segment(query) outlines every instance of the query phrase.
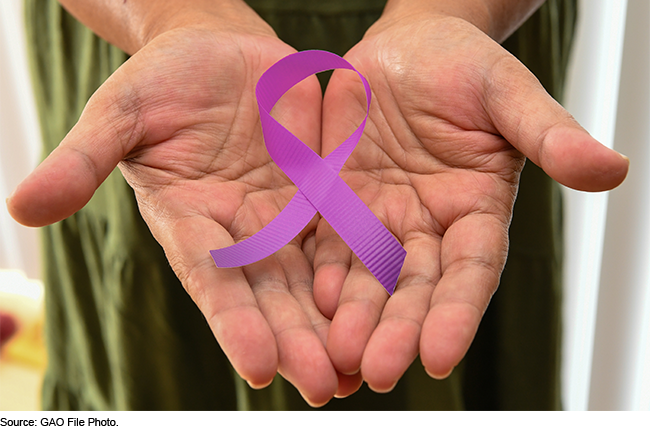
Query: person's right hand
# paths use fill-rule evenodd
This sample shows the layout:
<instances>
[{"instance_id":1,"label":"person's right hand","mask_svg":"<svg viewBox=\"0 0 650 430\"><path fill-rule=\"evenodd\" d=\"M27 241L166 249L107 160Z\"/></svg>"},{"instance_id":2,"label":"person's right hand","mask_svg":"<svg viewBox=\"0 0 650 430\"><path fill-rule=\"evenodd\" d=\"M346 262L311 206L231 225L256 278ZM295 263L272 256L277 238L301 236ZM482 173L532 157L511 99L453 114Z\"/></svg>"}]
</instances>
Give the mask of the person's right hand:
<instances>
[{"instance_id":1,"label":"person's right hand","mask_svg":"<svg viewBox=\"0 0 650 430\"><path fill-rule=\"evenodd\" d=\"M171 266L207 320L215 336L237 372L254 388L269 384L277 371L295 385L309 403L317 405L327 402L339 389L339 380L324 347L328 323L313 303L311 263L302 250L302 239L316 225L315 221L297 238L274 255L247 267L230 269L216 268L208 250L229 246L257 232L280 212L297 189L270 159L263 141L254 91L259 76L277 60L295 51L277 38L265 23L257 32L213 30L204 19L200 25L167 29L139 50L103 84L89 102L78 123L49 157L18 187L7 203L13 218L28 226L41 226L62 220L83 207L106 177L118 166L135 192L139 208L152 233L164 249ZM274 117L316 151L320 151L321 89L314 76L289 91L273 110ZM360 378L340 376L342 386L360 384Z\"/></svg>"}]
</instances>

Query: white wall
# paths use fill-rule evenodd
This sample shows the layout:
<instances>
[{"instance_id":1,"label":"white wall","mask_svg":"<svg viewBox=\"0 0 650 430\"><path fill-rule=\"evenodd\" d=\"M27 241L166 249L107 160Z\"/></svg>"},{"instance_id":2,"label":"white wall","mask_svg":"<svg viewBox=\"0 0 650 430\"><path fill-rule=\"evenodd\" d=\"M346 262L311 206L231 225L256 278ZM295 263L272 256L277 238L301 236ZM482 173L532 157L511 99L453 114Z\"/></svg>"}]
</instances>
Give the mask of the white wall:
<instances>
[{"instance_id":1,"label":"white wall","mask_svg":"<svg viewBox=\"0 0 650 430\"><path fill-rule=\"evenodd\" d=\"M650 158L649 107L650 3L646 0L580 0L580 19L567 90L566 107L595 138L632 158L630 174L623 185L610 193L590 194L566 190L565 235L566 246L565 275L565 326L563 376L564 407L571 410L650 410L650 211Z\"/></svg>"},{"instance_id":2,"label":"white wall","mask_svg":"<svg viewBox=\"0 0 650 430\"><path fill-rule=\"evenodd\" d=\"M17 225L9 215L4 202L12 190L35 166L39 158L40 136L31 90L24 43L22 8L22 0L0 0L0 203L0 269L18 269L23 271L31 278L39 278L40 260L37 231Z\"/></svg>"},{"instance_id":3,"label":"white wall","mask_svg":"<svg viewBox=\"0 0 650 430\"><path fill-rule=\"evenodd\" d=\"M650 255L650 131L650 2L646 0L629 0L625 33L614 145L618 150L631 158L630 176L620 188L610 193L607 216L596 327L589 405L590 409L650 409Z\"/></svg>"}]
</instances>

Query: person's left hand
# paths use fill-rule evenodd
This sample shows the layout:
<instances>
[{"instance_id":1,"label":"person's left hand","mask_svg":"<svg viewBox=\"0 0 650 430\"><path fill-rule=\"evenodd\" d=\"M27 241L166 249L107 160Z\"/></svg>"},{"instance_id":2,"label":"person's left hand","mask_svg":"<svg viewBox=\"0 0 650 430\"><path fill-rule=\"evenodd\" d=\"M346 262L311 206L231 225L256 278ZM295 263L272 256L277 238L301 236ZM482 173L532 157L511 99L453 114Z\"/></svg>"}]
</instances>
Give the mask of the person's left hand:
<instances>
[{"instance_id":1,"label":"person's left hand","mask_svg":"<svg viewBox=\"0 0 650 430\"><path fill-rule=\"evenodd\" d=\"M494 41L464 20L437 15L420 14L393 21L380 20L345 57L369 80L374 95L365 133L340 175L400 241L408 252L394 295L390 298L378 282L351 252L323 218L316 232L314 296L321 311L332 320L326 348L337 370L345 374L361 373L371 388L382 393L391 389L419 353L426 372L435 377L446 377L464 356L499 280L507 255L509 225L525 155L558 181L570 187L590 191L605 190L617 186L625 177L628 161L595 141L547 94L533 75L519 62ZM365 110L363 89L354 73L336 70L326 91L323 107L323 157L332 151L362 119Z\"/></svg>"}]
</instances>

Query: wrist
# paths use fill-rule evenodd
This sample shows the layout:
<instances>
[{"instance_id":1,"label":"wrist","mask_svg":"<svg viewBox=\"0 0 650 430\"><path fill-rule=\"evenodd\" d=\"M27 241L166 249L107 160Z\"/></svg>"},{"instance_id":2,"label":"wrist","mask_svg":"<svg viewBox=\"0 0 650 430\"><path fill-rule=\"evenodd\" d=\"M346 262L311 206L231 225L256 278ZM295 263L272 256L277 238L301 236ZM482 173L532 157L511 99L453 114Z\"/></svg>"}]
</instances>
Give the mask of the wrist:
<instances>
[{"instance_id":1,"label":"wrist","mask_svg":"<svg viewBox=\"0 0 650 430\"><path fill-rule=\"evenodd\" d=\"M545 0L388 0L383 14L380 20L385 24L407 19L434 19L451 18L463 20L471 24L498 42L502 42L524 22Z\"/></svg>"},{"instance_id":2,"label":"wrist","mask_svg":"<svg viewBox=\"0 0 650 430\"><path fill-rule=\"evenodd\" d=\"M269 24L267 23L242 0L193 0L191 6L185 1L175 2L162 13L151 12L140 28L137 44L142 47L159 35L165 32L181 28L190 28L232 33L251 34L276 37L275 33Z\"/></svg>"},{"instance_id":3,"label":"wrist","mask_svg":"<svg viewBox=\"0 0 650 430\"><path fill-rule=\"evenodd\" d=\"M212 31L233 32L274 36L275 34L269 25L263 20L242 0L183 0L159 2L155 0L108 0L100 1L78 0L59 0L67 11L105 40L132 55L156 37L164 32L184 27L208 29Z\"/></svg>"}]
</instances>

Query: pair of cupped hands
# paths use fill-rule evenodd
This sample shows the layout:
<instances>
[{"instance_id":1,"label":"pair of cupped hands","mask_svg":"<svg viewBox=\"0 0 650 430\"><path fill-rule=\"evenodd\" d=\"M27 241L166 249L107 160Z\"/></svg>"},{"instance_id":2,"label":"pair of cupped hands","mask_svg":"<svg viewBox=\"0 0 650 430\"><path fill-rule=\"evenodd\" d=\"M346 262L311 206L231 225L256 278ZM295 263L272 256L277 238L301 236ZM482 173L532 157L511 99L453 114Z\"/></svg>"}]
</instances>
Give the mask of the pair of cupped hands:
<instances>
[{"instance_id":1,"label":"pair of cupped hands","mask_svg":"<svg viewBox=\"0 0 650 430\"><path fill-rule=\"evenodd\" d=\"M568 187L589 191L612 189L626 177L628 159L594 141L545 91L529 71L488 36L464 20L421 13L408 19L378 21L345 57L370 83L373 98L364 135L339 174L401 243L408 253L393 297L388 294L327 223L317 215L301 234L272 256L242 268L216 268L208 250L225 247L253 235L274 218L298 190L269 157L264 143L254 91L260 75L278 60L295 51L266 28L256 31L213 30L207 26L181 26L161 32L135 53L91 98L79 121L55 151L8 198L9 211L21 223L37 227L61 220L83 207L116 165L135 191L140 211L180 280L209 323L213 333L239 375L254 387L264 387L279 371L313 406L354 393L364 380L377 392L390 391L418 354L427 372L436 379L446 377L465 355L498 282L508 252L508 229L521 173L526 157ZM271 113L278 121L324 158L359 125L365 114L365 92L355 72L335 70L323 97L317 78L310 77L286 93Z\"/></svg>"}]
</instances>

